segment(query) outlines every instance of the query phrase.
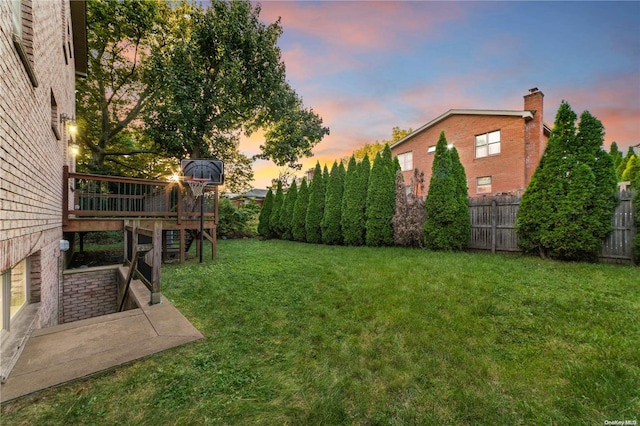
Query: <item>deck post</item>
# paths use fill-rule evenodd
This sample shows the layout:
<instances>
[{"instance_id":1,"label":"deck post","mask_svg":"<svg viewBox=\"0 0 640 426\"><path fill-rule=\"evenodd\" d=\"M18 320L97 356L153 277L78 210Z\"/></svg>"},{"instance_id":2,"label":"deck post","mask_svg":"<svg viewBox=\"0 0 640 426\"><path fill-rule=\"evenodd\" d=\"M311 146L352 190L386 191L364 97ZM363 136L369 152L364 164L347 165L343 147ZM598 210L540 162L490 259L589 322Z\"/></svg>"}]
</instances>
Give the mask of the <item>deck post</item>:
<instances>
[{"instance_id":1,"label":"deck post","mask_svg":"<svg viewBox=\"0 0 640 426\"><path fill-rule=\"evenodd\" d=\"M161 276L160 274L161 270L162 252L162 222L157 220L154 223L152 242L152 260L151 283L150 305L161 303L160 280Z\"/></svg>"},{"instance_id":2,"label":"deck post","mask_svg":"<svg viewBox=\"0 0 640 426\"><path fill-rule=\"evenodd\" d=\"M63 168L63 194L62 192L63 199L62 204L63 202L62 222L63 226L69 225L69 184L68 186L69 180L69 166L65 165Z\"/></svg>"}]
</instances>

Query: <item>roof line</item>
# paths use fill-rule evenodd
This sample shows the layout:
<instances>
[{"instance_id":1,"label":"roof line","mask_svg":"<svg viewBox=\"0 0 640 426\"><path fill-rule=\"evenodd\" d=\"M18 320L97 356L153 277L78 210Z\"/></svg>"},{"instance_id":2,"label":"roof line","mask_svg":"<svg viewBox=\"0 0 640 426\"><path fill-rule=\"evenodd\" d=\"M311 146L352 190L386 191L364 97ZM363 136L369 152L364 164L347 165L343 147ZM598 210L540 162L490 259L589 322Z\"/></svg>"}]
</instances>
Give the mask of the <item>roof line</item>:
<instances>
[{"instance_id":1,"label":"roof line","mask_svg":"<svg viewBox=\"0 0 640 426\"><path fill-rule=\"evenodd\" d=\"M534 114L532 111L524 110L490 110L468 109L451 109L438 117L430 121L416 130L390 146L392 148L396 147L415 135L429 128L448 117L454 115L480 115L503 116L512 116L521 117L525 119L532 119Z\"/></svg>"}]
</instances>

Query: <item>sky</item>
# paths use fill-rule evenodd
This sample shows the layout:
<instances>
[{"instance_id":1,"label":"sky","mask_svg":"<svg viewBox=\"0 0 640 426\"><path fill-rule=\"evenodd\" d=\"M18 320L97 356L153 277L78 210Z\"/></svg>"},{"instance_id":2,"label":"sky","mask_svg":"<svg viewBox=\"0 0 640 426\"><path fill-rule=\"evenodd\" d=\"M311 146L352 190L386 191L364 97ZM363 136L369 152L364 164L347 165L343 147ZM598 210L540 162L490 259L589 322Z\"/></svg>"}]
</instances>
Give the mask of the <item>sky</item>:
<instances>
[{"instance_id":1,"label":"sky","mask_svg":"<svg viewBox=\"0 0 640 426\"><path fill-rule=\"evenodd\" d=\"M300 160L305 171L318 162L330 165L367 143L390 139L393 127L416 129L451 109L486 109L523 110L523 97L534 86L544 93L544 122L552 126L561 100L567 101L578 116L586 110L602 121L605 128L605 149L615 140L622 151L640 142L640 1L613 2L577 1L558 2L482 1L260 1L262 21L270 24L280 18L283 31L278 43L287 72L287 79L307 107L319 114L331 132L313 149L314 157ZM264 188L284 170L269 161L254 162L254 188ZM259 132L241 141L240 151L250 156L258 153L263 139Z\"/></svg>"}]
</instances>

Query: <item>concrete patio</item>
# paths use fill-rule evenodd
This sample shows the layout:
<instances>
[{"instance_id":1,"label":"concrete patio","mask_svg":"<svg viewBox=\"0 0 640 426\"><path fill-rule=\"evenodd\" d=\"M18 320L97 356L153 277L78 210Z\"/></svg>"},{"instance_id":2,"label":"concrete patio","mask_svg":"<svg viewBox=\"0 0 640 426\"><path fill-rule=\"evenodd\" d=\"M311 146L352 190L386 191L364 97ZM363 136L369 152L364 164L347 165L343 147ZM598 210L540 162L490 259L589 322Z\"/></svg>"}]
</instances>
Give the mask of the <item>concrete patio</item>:
<instances>
[{"instance_id":1,"label":"concrete patio","mask_svg":"<svg viewBox=\"0 0 640 426\"><path fill-rule=\"evenodd\" d=\"M140 281L133 281L130 290L140 308L37 330L30 337L18 361L4 384L0 385L0 402L4 402L91 375L190 342L202 339L203 335L163 296L160 304L148 305L149 291Z\"/></svg>"}]
</instances>

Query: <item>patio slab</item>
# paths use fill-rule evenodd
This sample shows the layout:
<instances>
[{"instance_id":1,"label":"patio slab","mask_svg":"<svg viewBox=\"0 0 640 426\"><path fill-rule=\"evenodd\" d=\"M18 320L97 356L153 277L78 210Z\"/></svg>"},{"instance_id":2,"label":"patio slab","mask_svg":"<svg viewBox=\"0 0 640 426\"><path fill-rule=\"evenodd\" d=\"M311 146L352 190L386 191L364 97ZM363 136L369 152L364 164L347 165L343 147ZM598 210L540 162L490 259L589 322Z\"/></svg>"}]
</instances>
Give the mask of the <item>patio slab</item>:
<instances>
[{"instance_id":1,"label":"patio slab","mask_svg":"<svg viewBox=\"0 0 640 426\"><path fill-rule=\"evenodd\" d=\"M78 379L190 342L202 339L203 335L167 300L162 296L160 304L148 305L149 293L144 284L138 281L133 281L130 288L140 308L37 330L32 333L21 355L5 383L0 385L0 402L4 403L10 400Z\"/></svg>"}]
</instances>

